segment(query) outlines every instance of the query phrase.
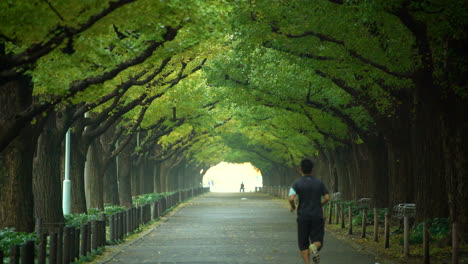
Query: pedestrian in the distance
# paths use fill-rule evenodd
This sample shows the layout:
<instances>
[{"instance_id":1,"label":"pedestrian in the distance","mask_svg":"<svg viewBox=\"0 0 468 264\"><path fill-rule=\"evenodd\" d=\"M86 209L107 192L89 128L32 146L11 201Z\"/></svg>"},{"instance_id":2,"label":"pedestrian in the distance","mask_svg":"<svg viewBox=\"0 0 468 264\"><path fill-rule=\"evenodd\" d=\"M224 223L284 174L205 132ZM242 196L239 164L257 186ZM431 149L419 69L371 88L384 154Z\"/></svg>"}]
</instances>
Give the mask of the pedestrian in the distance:
<instances>
[{"instance_id":1,"label":"pedestrian in the distance","mask_svg":"<svg viewBox=\"0 0 468 264\"><path fill-rule=\"evenodd\" d=\"M303 159L300 166L300 170L303 176L299 180L295 181L290 190L289 195L290 210L292 213L296 209L295 200L297 195L299 199L299 205L297 209L298 245L305 264L310 264L310 254L314 263L319 263L320 259L319 252L323 244L324 232L324 221L322 209L322 206L326 204L330 197L328 191L323 182L314 175L313 171L314 163L309 159Z\"/></svg>"},{"instance_id":2,"label":"pedestrian in the distance","mask_svg":"<svg viewBox=\"0 0 468 264\"><path fill-rule=\"evenodd\" d=\"M245 192L245 187L243 181L240 186L240 192Z\"/></svg>"}]
</instances>

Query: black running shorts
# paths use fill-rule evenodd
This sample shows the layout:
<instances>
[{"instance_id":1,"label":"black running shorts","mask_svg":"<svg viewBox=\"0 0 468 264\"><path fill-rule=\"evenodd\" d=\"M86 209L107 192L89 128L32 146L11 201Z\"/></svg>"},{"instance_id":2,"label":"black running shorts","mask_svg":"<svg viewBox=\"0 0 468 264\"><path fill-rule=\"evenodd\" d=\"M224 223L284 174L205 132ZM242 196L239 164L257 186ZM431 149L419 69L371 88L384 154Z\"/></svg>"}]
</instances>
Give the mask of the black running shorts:
<instances>
[{"instance_id":1,"label":"black running shorts","mask_svg":"<svg viewBox=\"0 0 468 264\"><path fill-rule=\"evenodd\" d=\"M324 230L324 219L309 220L305 220L297 219L298 229L298 244L300 251L308 249L311 243L319 241L323 246Z\"/></svg>"}]
</instances>

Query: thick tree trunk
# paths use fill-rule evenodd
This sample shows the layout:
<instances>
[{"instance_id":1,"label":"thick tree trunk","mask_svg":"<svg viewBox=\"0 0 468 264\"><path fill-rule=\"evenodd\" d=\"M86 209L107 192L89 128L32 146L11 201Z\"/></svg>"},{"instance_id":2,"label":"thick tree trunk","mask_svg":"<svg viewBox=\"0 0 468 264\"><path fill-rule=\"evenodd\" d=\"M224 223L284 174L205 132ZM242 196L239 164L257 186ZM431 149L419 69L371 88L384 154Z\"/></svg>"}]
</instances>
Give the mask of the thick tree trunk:
<instances>
[{"instance_id":1,"label":"thick tree trunk","mask_svg":"<svg viewBox=\"0 0 468 264\"><path fill-rule=\"evenodd\" d=\"M46 228L50 225L60 224L64 222L62 207L61 168L60 164L63 135L62 130L57 129L56 124L56 115L53 113L46 117L46 122L42 133L39 138L37 146L37 150L35 155L34 164L33 186L35 206L35 216L41 219L43 224Z\"/></svg>"},{"instance_id":2,"label":"thick tree trunk","mask_svg":"<svg viewBox=\"0 0 468 264\"><path fill-rule=\"evenodd\" d=\"M153 188L154 192L159 193L161 192L160 181L160 175L161 171L160 167L160 163L154 163L154 167L153 182Z\"/></svg>"},{"instance_id":3,"label":"thick tree trunk","mask_svg":"<svg viewBox=\"0 0 468 264\"><path fill-rule=\"evenodd\" d=\"M141 194L140 191L140 180L138 168L139 168L136 163L135 161L132 161L130 165L131 165L130 175L131 177L131 191L133 196L137 196Z\"/></svg>"},{"instance_id":4,"label":"thick tree trunk","mask_svg":"<svg viewBox=\"0 0 468 264\"><path fill-rule=\"evenodd\" d=\"M30 232L34 231L34 201L32 185L32 173L33 157L36 141L30 125L18 131L19 135L0 153L0 229L6 227L14 227L17 231ZM0 127L6 127L9 122L14 119L16 114L28 107L32 101L32 88L29 78L24 77L23 79L13 81L6 83L2 83L0 87Z\"/></svg>"},{"instance_id":5,"label":"thick tree trunk","mask_svg":"<svg viewBox=\"0 0 468 264\"><path fill-rule=\"evenodd\" d=\"M131 173L130 171L132 162L131 157L131 149L128 144L119 155L118 171L119 185L119 195L120 205L128 208L132 206L131 177Z\"/></svg>"},{"instance_id":6,"label":"thick tree trunk","mask_svg":"<svg viewBox=\"0 0 468 264\"><path fill-rule=\"evenodd\" d=\"M390 188L389 195L389 207L392 207L397 204L402 203L415 203L414 186L414 180L412 172L412 166L411 162L413 158L412 156L411 143L408 136L403 133L398 136L400 140L399 141L393 140L387 144L388 146L388 162L389 188Z\"/></svg>"},{"instance_id":7,"label":"thick tree trunk","mask_svg":"<svg viewBox=\"0 0 468 264\"><path fill-rule=\"evenodd\" d=\"M89 192L89 208L97 208L103 211L104 207L103 186L104 170L101 157L102 155L102 147L99 140L94 140L90 145L88 152L87 163L88 168L88 172L86 176L86 187Z\"/></svg>"},{"instance_id":8,"label":"thick tree trunk","mask_svg":"<svg viewBox=\"0 0 468 264\"><path fill-rule=\"evenodd\" d=\"M104 203L107 204L118 205L120 204L119 199L119 191L117 179L117 168L116 159L112 158L107 167L105 170L104 177L104 186L103 184L104 192Z\"/></svg>"},{"instance_id":9,"label":"thick tree trunk","mask_svg":"<svg viewBox=\"0 0 468 264\"><path fill-rule=\"evenodd\" d=\"M72 213L87 213L87 204L85 192L85 179L84 181L85 171L86 155L88 148L88 144L83 143L81 136L81 131L78 126L74 126L71 132L70 149L71 147L70 156L70 178L72 186L71 199L71 209Z\"/></svg>"}]
</instances>

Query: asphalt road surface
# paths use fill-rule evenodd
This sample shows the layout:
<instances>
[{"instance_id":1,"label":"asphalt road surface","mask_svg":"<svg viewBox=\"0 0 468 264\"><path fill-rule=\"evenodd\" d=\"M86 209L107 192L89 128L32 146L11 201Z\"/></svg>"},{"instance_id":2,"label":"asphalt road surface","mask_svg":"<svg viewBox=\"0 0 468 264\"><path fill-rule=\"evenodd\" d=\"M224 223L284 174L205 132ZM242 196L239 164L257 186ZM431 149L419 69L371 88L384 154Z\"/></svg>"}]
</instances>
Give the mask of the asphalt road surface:
<instances>
[{"instance_id":1,"label":"asphalt road surface","mask_svg":"<svg viewBox=\"0 0 468 264\"><path fill-rule=\"evenodd\" d=\"M152 229L145 236L128 246L124 246L103 263L117 263L128 264L139 263L172 264L256 264L262 263L297 264L302 263L297 246L296 221L296 215L289 212L286 202L263 194L249 193L208 193L185 203L170 216ZM326 233L324 247L321 251L321 264L370 264L379 263L373 257L357 251L354 248Z\"/></svg>"}]
</instances>

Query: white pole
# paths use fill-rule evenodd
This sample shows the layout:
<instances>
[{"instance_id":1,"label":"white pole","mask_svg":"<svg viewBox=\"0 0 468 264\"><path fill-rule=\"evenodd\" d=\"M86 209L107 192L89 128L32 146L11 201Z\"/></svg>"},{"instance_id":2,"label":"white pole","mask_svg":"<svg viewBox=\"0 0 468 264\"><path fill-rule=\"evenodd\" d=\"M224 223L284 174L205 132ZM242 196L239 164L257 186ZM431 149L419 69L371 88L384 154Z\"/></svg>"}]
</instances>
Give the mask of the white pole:
<instances>
[{"instance_id":1,"label":"white pole","mask_svg":"<svg viewBox=\"0 0 468 264\"><path fill-rule=\"evenodd\" d=\"M62 207L64 216L65 215L69 215L71 212L71 191L70 170L70 129L69 129L66 134L65 141L65 178L63 182L63 202Z\"/></svg>"}]
</instances>

